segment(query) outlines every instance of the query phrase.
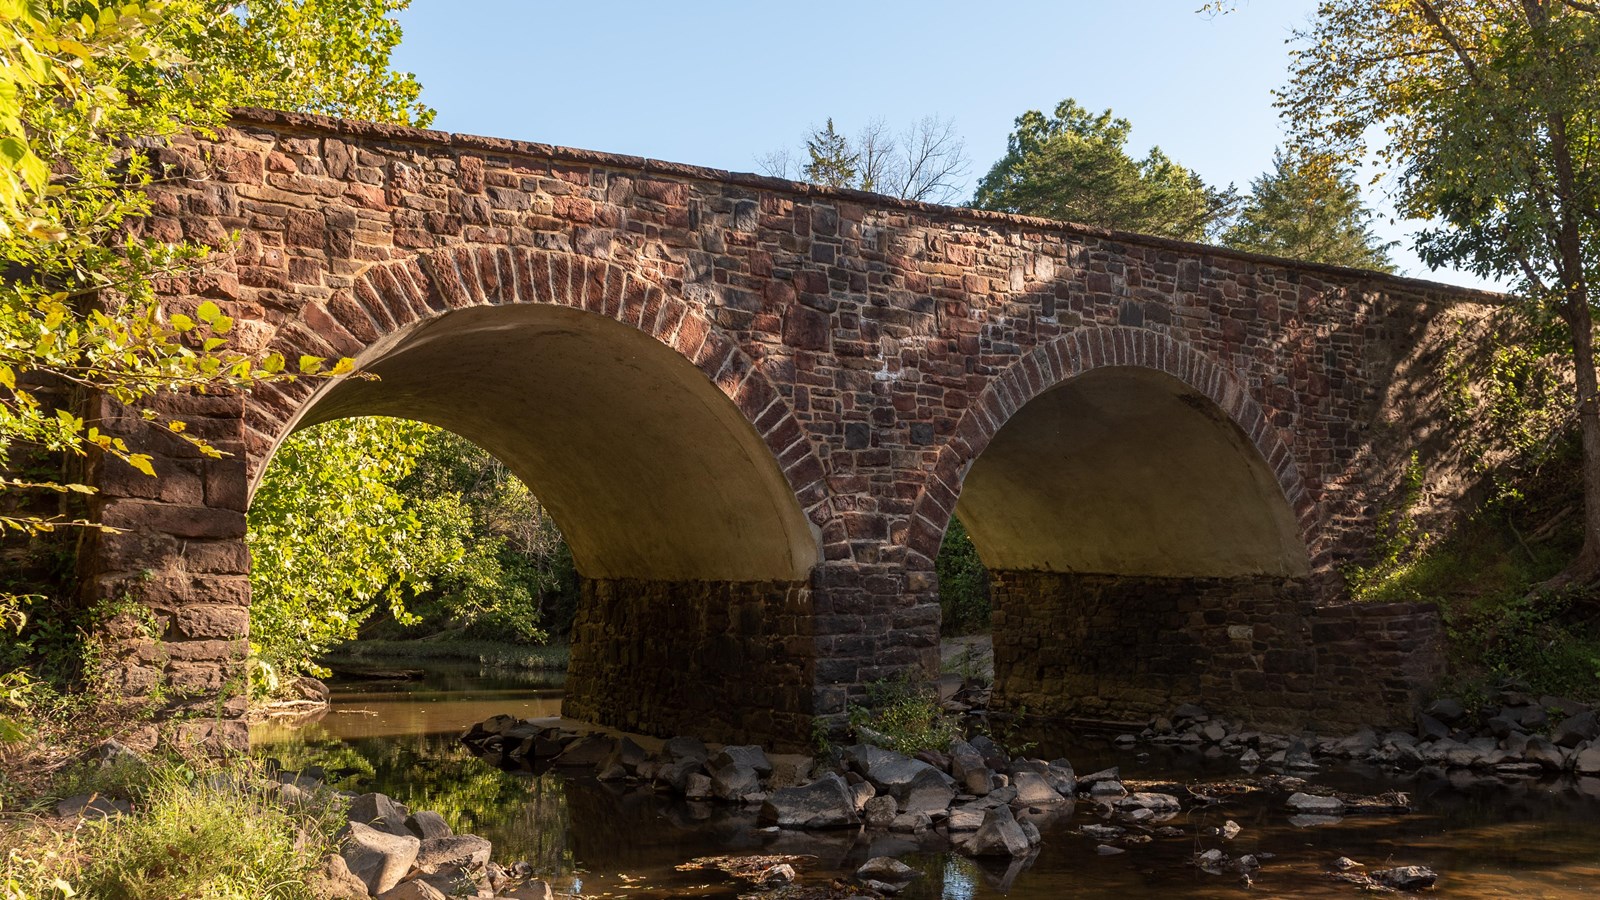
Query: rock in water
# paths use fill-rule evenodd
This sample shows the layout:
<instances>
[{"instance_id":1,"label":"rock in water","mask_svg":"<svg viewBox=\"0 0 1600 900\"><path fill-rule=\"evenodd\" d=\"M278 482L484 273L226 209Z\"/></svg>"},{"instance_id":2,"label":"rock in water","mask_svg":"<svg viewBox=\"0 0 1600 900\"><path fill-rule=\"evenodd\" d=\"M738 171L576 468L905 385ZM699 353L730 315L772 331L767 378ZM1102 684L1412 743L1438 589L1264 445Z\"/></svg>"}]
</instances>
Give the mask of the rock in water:
<instances>
[{"instance_id":1,"label":"rock in water","mask_svg":"<svg viewBox=\"0 0 1600 900\"><path fill-rule=\"evenodd\" d=\"M1397 890L1408 891L1424 890L1433 887L1438 878L1437 873L1425 867L1417 866L1407 866L1396 868L1374 871L1371 877L1380 884Z\"/></svg>"},{"instance_id":2,"label":"rock in water","mask_svg":"<svg viewBox=\"0 0 1600 900\"><path fill-rule=\"evenodd\" d=\"M830 773L806 786L781 789L773 792L762 806L760 818L763 823L795 828L823 828L855 825L858 821L852 793L844 779L835 773Z\"/></svg>"},{"instance_id":3,"label":"rock in water","mask_svg":"<svg viewBox=\"0 0 1600 900\"><path fill-rule=\"evenodd\" d=\"M894 886L903 886L918 876L918 871L894 858L880 856L870 859L856 871L857 878Z\"/></svg>"},{"instance_id":4,"label":"rock in water","mask_svg":"<svg viewBox=\"0 0 1600 900\"><path fill-rule=\"evenodd\" d=\"M727 746L710 758L710 765L714 770L733 765L747 766L763 777L773 773L773 764L761 747L753 745Z\"/></svg>"},{"instance_id":5,"label":"rock in water","mask_svg":"<svg viewBox=\"0 0 1600 900\"><path fill-rule=\"evenodd\" d=\"M368 892L375 896L394 888L409 871L419 852L421 841L416 837L408 834L401 836L378 830L360 822L350 822L341 847L341 854L350 872L367 886Z\"/></svg>"},{"instance_id":6,"label":"rock in water","mask_svg":"<svg viewBox=\"0 0 1600 900\"><path fill-rule=\"evenodd\" d=\"M405 820L409 832L424 840L451 836L454 832L439 813L432 811L424 810L412 814Z\"/></svg>"},{"instance_id":7,"label":"rock in water","mask_svg":"<svg viewBox=\"0 0 1600 900\"><path fill-rule=\"evenodd\" d=\"M1026 834L1016 820L1008 806L1000 806L987 812L983 823L968 844L969 852L975 856L998 856L1015 857L1027 854L1032 846Z\"/></svg>"},{"instance_id":8,"label":"rock in water","mask_svg":"<svg viewBox=\"0 0 1600 900\"><path fill-rule=\"evenodd\" d=\"M740 764L728 764L717 769L711 780L710 787L712 794L720 799L734 801L742 801L747 795L759 793L761 789L758 770L748 765Z\"/></svg>"},{"instance_id":9,"label":"rock in water","mask_svg":"<svg viewBox=\"0 0 1600 900\"><path fill-rule=\"evenodd\" d=\"M434 873L446 868L460 868L477 871L485 869L492 853L492 843L484 838L471 834L432 838L421 841L418 851L413 864L426 873Z\"/></svg>"},{"instance_id":10,"label":"rock in water","mask_svg":"<svg viewBox=\"0 0 1600 900\"><path fill-rule=\"evenodd\" d=\"M1061 803L1066 799L1053 788L1049 781L1044 775L1031 772L1019 772L1012 778L1012 783L1017 789L1016 803L1023 805L1052 805Z\"/></svg>"},{"instance_id":11,"label":"rock in water","mask_svg":"<svg viewBox=\"0 0 1600 900\"><path fill-rule=\"evenodd\" d=\"M1289 808L1297 812L1315 815L1334 816L1342 815L1345 810L1345 804L1338 797L1330 797L1300 793L1294 793L1288 800L1287 804Z\"/></svg>"}]
</instances>

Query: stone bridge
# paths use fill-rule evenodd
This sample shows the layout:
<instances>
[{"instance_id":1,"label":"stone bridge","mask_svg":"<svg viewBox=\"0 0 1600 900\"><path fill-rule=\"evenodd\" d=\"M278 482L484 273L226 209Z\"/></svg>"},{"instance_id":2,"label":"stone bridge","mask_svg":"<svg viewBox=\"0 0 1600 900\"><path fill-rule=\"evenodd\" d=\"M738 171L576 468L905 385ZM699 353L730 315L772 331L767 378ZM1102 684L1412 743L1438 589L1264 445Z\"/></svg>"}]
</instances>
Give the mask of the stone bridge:
<instances>
[{"instance_id":1,"label":"stone bridge","mask_svg":"<svg viewBox=\"0 0 1600 900\"><path fill-rule=\"evenodd\" d=\"M1438 666L1438 620L1420 609L1342 605L1340 567L1367 554L1379 516L1413 450L1444 472L1434 421L1442 404L1428 381L1450 323L1493 299L1433 284L1033 219L942 207L626 156L253 110L215 139L187 137L156 154L172 177L155 187L145 235L234 246L206 273L163 285L172 312L214 300L238 321L235 342L246 349L355 359L378 380L302 380L236 396L183 396L170 404L229 456L206 460L169 435L141 436L161 475L152 480L111 461L99 464L100 514L125 533L101 537L85 556L91 590L99 597L132 597L155 611L162 639L123 638L115 662L131 695L160 689L177 706L222 712L185 733L237 743L250 594L244 523L254 485L279 443L294 430L344 416L395 415L442 425L495 453L544 501L569 541L583 583L565 706L570 715L631 729L730 740L805 741L815 721L834 722L870 682L936 668L940 616L934 558L953 515L963 520L995 582L996 702L1037 712L1129 719L1191 701L1265 725L1301 726L1401 718Z\"/></svg>"}]
</instances>

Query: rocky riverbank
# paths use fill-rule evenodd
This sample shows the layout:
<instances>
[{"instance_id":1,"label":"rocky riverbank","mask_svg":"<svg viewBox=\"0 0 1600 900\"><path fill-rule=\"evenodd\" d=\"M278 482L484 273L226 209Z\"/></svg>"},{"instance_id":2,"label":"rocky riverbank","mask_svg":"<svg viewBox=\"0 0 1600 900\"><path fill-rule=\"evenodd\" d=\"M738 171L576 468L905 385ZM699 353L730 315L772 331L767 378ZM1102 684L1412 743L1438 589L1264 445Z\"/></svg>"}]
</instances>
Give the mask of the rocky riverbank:
<instances>
[{"instance_id":1,"label":"rocky riverbank","mask_svg":"<svg viewBox=\"0 0 1600 900\"><path fill-rule=\"evenodd\" d=\"M1183 827L1197 810L1222 810L1246 793L1263 796L1295 825L1310 826L1362 814L1400 815L1411 808L1404 793L1367 796L1339 793L1292 775L1266 775L1217 785L1125 780L1116 767L1080 775L1067 759L1046 760L1011 754L982 735L909 756L864 742L835 748L819 758L770 753L757 746L712 747L690 737L672 738L652 752L630 736L573 730L554 723L497 716L469 728L461 740L487 762L504 767L589 775L620 788L754 811L761 826L776 838L788 832L827 835L839 832L912 838L918 847L938 846L1019 873L1036 854L1045 832L1059 833L1085 808L1095 819L1072 832L1106 857L1130 853L1155 842L1191 842L1191 864L1205 872L1250 881L1269 861L1271 855L1229 852L1240 826L1231 819L1201 835ZM891 895L907 887L915 872L892 857L877 856L858 869L850 883L816 887L815 896ZM768 889L795 881L799 870L779 855L708 863ZM1431 884L1432 872L1383 869L1369 873L1355 867L1330 870L1329 876L1391 889L1415 889Z\"/></svg>"}]
</instances>

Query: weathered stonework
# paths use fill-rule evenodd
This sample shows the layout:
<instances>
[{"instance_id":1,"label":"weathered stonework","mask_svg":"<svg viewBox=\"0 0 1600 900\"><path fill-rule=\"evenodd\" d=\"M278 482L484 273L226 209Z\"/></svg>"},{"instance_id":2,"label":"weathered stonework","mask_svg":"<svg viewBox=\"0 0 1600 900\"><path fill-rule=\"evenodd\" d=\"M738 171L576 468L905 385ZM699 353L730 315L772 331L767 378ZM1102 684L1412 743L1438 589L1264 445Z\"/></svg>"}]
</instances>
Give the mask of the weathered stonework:
<instances>
[{"instance_id":1,"label":"weathered stonework","mask_svg":"<svg viewBox=\"0 0 1600 900\"><path fill-rule=\"evenodd\" d=\"M102 538L84 560L91 592L141 601L158 614L173 654L160 673L199 703L236 683L249 594L243 520L253 483L279 442L297 427L341 415L412 414L456 430L510 460L585 549L574 557L594 584L576 658L574 709L659 732L695 701L689 679L625 667L647 648L603 617L685 624L682 645L709 678L733 671L705 655L731 611L783 608L784 614L728 618L746 632L725 645L758 666L748 679L800 677L804 685L741 685L723 723L752 737L762 722L794 739L812 716L837 716L871 679L933 664L938 633L932 560L972 466L1019 409L1088 373L1151 372L1180 389L1190 412L1224 424L1306 553L1293 563L1306 577L1286 596L1244 595L1251 623L1284 602L1301 612L1339 599L1338 566L1366 556L1374 514L1416 448L1432 471L1450 467L1433 423L1443 407L1430 381L1448 323L1494 298L1421 282L1019 217L939 207L625 156L286 114L247 112L213 141L189 136L154 154L170 176L154 187L145 236L239 244L206 273L162 286L172 312L213 300L238 322L233 338L242 349L356 359L385 377L365 385L296 381L236 397L173 398L173 407L230 457L206 461L170 434L137 436L162 476L153 482L106 461L99 472L101 515L127 532ZM664 507L629 517L622 502L660 495L751 550L744 572L736 545L719 555ZM643 414L676 398L715 428L700 427L724 476L695 466L696 437ZM552 428L511 427L539 416L518 398L580 401L609 377L604 401L568 403ZM546 348L577 334L610 354L568 353L566 369L541 371ZM1274 652L1233 649L1189 660L1221 667ZM1197 690L1222 691L1229 673L1188 673ZM606 505L582 501L613 482L629 485ZM808 585L775 592L749 586L772 580ZM745 499L718 492L732 484L761 489ZM691 596L732 607L687 611ZM524 327L547 343L517 348ZM653 429L646 438L628 431L630 417ZM590 441L561 457L565 439ZM651 596L677 611L645 610Z\"/></svg>"},{"instance_id":2,"label":"weathered stonework","mask_svg":"<svg viewBox=\"0 0 1600 900\"><path fill-rule=\"evenodd\" d=\"M1212 712L1268 728L1340 730L1369 725L1406 724L1419 692L1442 676L1441 625L1433 609L1406 604L1317 607L1307 580L1281 577L1169 578L1029 572L991 572L994 595L995 705L1041 715L1129 721L1170 713L1180 703L1198 703Z\"/></svg>"}]
</instances>

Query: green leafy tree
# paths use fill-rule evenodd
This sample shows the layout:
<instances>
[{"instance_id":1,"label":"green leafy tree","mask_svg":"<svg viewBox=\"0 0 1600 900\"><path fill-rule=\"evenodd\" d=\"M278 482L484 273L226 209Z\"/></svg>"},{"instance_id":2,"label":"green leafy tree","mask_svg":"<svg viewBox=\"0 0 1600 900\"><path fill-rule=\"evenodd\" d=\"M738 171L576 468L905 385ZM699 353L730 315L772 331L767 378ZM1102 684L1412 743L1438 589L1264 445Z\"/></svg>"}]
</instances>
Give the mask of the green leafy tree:
<instances>
[{"instance_id":1,"label":"green leafy tree","mask_svg":"<svg viewBox=\"0 0 1600 900\"><path fill-rule=\"evenodd\" d=\"M1372 212L1362 201L1360 189L1347 167L1325 157L1302 158L1280 150L1274 154L1273 169L1253 181L1238 216L1222 235L1222 244L1241 250L1313 262L1390 272L1394 269L1386 251L1394 244L1381 242L1371 231Z\"/></svg>"},{"instance_id":2,"label":"green leafy tree","mask_svg":"<svg viewBox=\"0 0 1600 900\"><path fill-rule=\"evenodd\" d=\"M809 160L803 168L804 177L810 182L834 187L855 187L861 155L852 151L848 139L835 130L833 120L829 117L824 128L816 131L805 141Z\"/></svg>"},{"instance_id":3,"label":"green leafy tree","mask_svg":"<svg viewBox=\"0 0 1600 900\"><path fill-rule=\"evenodd\" d=\"M1296 34L1291 78L1280 99L1281 110L1300 142L1352 165L1371 152L1396 179L1396 204L1407 217L1440 223L1419 234L1417 251L1430 265L1461 265L1483 276L1518 280L1525 309L1536 321L1553 316L1564 324L1574 370L1572 409L1581 431L1585 537L1579 555L1547 586L1592 585L1600 580L1600 393L1594 348L1595 279L1600 276L1600 59L1600 10L1593 2L1555 0L1324 0L1310 26Z\"/></svg>"},{"instance_id":4,"label":"green leafy tree","mask_svg":"<svg viewBox=\"0 0 1600 900\"><path fill-rule=\"evenodd\" d=\"M1069 98L1057 105L1052 117L1032 109L1016 119L1006 155L981 179L973 202L976 207L1193 241L1203 240L1219 228L1238 201L1234 189L1209 188L1199 174L1180 165L1155 147L1137 161L1125 150L1132 125L1108 110L1095 115Z\"/></svg>"},{"instance_id":5,"label":"green leafy tree","mask_svg":"<svg viewBox=\"0 0 1600 900\"><path fill-rule=\"evenodd\" d=\"M280 446L263 476L248 515L248 540L252 555L251 639L253 652L281 675L314 668L313 659L334 644L355 638L359 627L380 603L400 622L412 621L406 601L433 587L433 579L449 573L462 561L470 534L470 516L455 497L436 497L422 503L397 488L412 471L434 429L420 423L386 418L359 418L336 421L295 433Z\"/></svg>"}]
</instances>

